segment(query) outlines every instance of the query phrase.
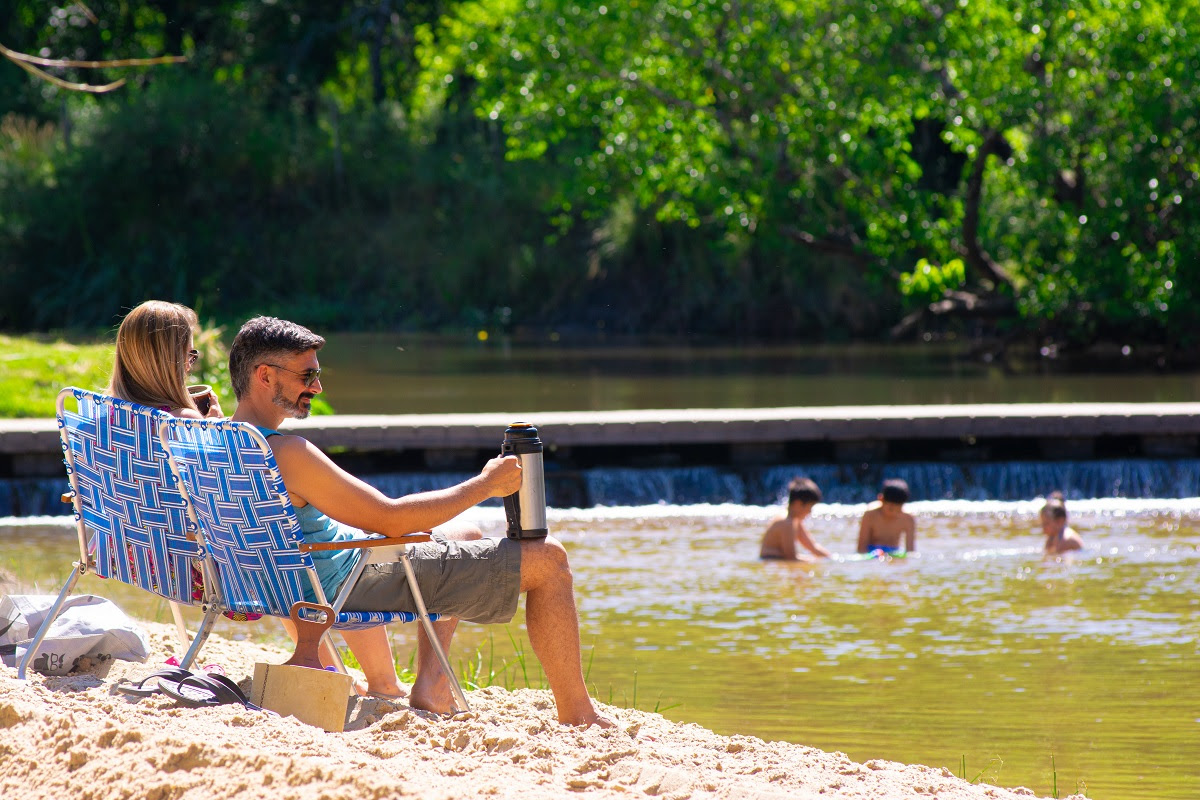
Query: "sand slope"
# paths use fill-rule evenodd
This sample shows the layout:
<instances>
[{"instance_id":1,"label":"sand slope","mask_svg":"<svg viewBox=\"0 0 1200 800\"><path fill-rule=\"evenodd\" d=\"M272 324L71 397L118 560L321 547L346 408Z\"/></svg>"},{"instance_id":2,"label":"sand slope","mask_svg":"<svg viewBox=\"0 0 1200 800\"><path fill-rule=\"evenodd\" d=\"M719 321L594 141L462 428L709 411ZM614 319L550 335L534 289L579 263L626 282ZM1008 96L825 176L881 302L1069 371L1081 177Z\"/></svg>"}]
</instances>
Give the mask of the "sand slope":
<instances>
[{"instance_id":1,"label":"sand slope","mask_svg":"<svg viewBox=\"0 0 1200 800\"><path fill-rule=\"evenodd\" d=\"M112 692L118 681L147 674L178 649L169 626L146 623L154 651L148 664L112 662L73 676L50 678L35 673L22 684L13 669L0 666L0 797L34 800L140 798L155 800L221 800L228 798L367 800L374 798L634 798L856 798L1028 798L1034 792L971 784L942 769L880 761L858 764L839 753L742 736L724 737L695 725L675 724L654 713L605 707L619 725L617 730L571 729L557 723L548 691L490 689L469 693L473 714L448 721L409 709L402 701L354 700L346 732L330 734L296 721L234 707L185 708L163 695L137 700ZM229 641L214 634L202 653L201 663L217 662L248 691L255 661L282 663L288 654L274 647Z\"/></svg>"}]
</instances>

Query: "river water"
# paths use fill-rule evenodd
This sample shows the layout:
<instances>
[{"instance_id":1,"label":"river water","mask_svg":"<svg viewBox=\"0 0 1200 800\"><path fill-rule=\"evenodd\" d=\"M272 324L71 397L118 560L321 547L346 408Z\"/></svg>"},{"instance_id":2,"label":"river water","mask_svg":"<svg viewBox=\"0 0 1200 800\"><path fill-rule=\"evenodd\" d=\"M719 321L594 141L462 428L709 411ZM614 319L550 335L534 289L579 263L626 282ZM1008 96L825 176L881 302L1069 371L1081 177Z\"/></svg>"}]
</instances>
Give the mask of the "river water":
<instances>
[{"instance_id":1,"label":"river water","mask_svg":"<svg viewBox=\"0 0 1200 800\"><path fill-rule=\"evenodd\" d=\"M321 356L326 399L341 413L446 413L648 409L1049 402L1200 402L1200 373L1119 373L1121 356L1115 356L1105 370L1076 371L1057 359L1045 358L1014 375L999 364L967 360L960 345L893 346L837 345L754 347L620 346L588 347L552 344L519 345L493 340L470 342L392 334L332 334Z\"/></svg>"},{"instance_id":2,"label":"river water","mask_svg":"<svg viewBox=\"0 0 1200 800\"><path fill-rule=\"evenodd\" d=\"M757 560L758 537L776 508L738 505L654 506L550 510L551 529L568 547L574 568L588 683L601 701L653 711L722 732L798 742L865 760L876 758L946 767L959 776L1064 796L1086 786L1087 796L1107 800L1146 798L1189 800L1200 795L1200 683L1195 680L1200 623L1200 500L1107 500L1071 501L1072 523L1085 539L1085 550L1060 562L1042 559L1034 502L916 502L908 506L918 517L918 553L891 562L851 560L861 505L819 505L808 528L837 558L811 566ZM0 521L0 568L20 577L21 590L53 591L64 578L75 549L72 531L59 519ZM450 658L488 682L515 688L544 685L519 616L507 627L462 625ZM79 590L109 596L132 613L168 622L166 605L148 595L88 576ZM243 626L221 619L217 630L227 636L282 637L270 620ZM478 508L471 514L491 536L502 534L500 509ZM393 633L402 662L415 646L415 626L402 626Z\"/></svg>"}]
</instances>

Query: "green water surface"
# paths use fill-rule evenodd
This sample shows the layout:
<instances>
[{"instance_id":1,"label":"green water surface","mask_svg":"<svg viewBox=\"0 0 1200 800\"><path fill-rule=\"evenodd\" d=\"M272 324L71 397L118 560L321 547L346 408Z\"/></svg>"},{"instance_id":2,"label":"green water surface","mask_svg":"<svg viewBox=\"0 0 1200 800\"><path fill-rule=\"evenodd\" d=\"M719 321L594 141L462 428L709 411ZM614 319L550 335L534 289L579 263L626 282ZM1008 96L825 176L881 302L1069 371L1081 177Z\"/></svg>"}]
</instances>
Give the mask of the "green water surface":
<instances>
[{"instance_id":1,"label":"green water surface","mask_svg":"<svg viewBox=\"0 0 1200 800\"><path fill-rule=\"evenodd\" d=\"M326 398L341 413L455 413L511 411L526 414L537 411L990 403L1133 402L1188 402L1200 400L1200 374L1123 371L1121 361L1106 362L1107 372L1046 358L1018 369L970 357L964 344L887 345L691 346L610 343L599 347L550 342L513 344L498 336L484 341L466 341L418 335L345 333L331 335L320 354Z\"/></svg>"}]
</instances>

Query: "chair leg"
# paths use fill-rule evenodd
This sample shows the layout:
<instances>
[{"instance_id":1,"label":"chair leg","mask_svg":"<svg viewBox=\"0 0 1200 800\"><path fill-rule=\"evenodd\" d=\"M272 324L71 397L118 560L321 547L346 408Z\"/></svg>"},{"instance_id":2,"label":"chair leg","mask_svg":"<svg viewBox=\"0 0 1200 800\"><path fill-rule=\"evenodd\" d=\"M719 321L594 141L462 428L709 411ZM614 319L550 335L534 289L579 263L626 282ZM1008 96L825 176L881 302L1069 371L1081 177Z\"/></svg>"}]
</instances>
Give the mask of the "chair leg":
<instances>
[{"instance_id":1,"label":"chair leg","mask_svg":"<svg viewBox=\"0 0 1200 800\"><path fill-rule=\"evenodd\" d=\"M349 674L348 670L342 657L339 649L333 637L333 632L331 628L325 632L322 638L322 642L327 642L334 655L335 667L341 674Z\"/></svg>"},{"instance_id":2,"label":"chair leg","mask_svg":"<svg viewBox=\"0 0 1200 800\"><path fill-rule=\"evenodd\" d=\"M191 641L190 636L188 635L180 604L175 601L168 601L179 638L182 644L186 645L190 645Z\"/></svg>"},{"instance_id":3,"label":"chair leg","mask_svg":"<svg viewBox=\"0 0 1200 800\"><path fill-rule=\"evenodd\" d=\"M220 605L214 603L206 606L205 613L199 628L183 658L180 664L181 669L189 669L212 630L218 614L223 610Z\"/></svg>"},{"instance_id":4,"label":"chair leg","mask_svg":"<svg viewBox=\"0 0 1200 800\"><path fill-rule=\"evenodd\" d=\"M454 699L460 712L465 712L470 710L464 693L451 667L446 654L434 629L427 610L412 567L407 552L400 554L400 560L404 568L408 582L418 609L418 613L432 647L443 671L450 683Z\"/></svg>"},{"instance_id":5,"label":"chair leg","mask_svg":"<svg viewBox=\"0 0 1200 800\"><path fill-rule=\"evenodd\" d=\"M24 680L28 666L52 625L60 613L62 606L74 586L83 573L84 569L82 565L77 564L74 568L61 590L56 600L44 619L35 636L30 642L18 668L18 680Z\"/></svg>"},{"instance_id":6,"label":"chair leg","mask_svg":"<svg viewBox=\"0 0 1200 800\"><path fill-rule=\"evenodd\" d=\"M335 617L340 613L354 586L362 574L369 560L369 556L358 559L357 565L344 582L342 588L331 607L333 613ZM332 627L323 634L322 642L327 642L334 654L338 671L344 674L349 674L336 643L333 638L333 631Z\"/></svg>"}]
</instances>

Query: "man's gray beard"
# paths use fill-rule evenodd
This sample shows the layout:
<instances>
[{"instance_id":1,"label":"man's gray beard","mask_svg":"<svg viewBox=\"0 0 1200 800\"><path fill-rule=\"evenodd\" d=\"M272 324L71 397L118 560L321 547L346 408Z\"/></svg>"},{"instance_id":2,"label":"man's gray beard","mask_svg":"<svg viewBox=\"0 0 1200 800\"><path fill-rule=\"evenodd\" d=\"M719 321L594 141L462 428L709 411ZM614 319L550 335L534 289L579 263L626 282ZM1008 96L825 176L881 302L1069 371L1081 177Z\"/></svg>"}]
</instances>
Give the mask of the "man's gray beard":
<instances>
[{"instance_id":1,"label":"man's gray beard","mask_svg":"<svg viewBox=\"0 0 1200 800\"><path fill-rule=\"evenodd\" d=\"M292 401L285 397L282 391L282 387L277 385L272 401L276 406L284 410L291 418L298 419L303 419L309 417L311 410L311 406L307 409L300 406L298 401ZM300 396L305 396L306 393Z\"/></svg>"}]
</instances>

